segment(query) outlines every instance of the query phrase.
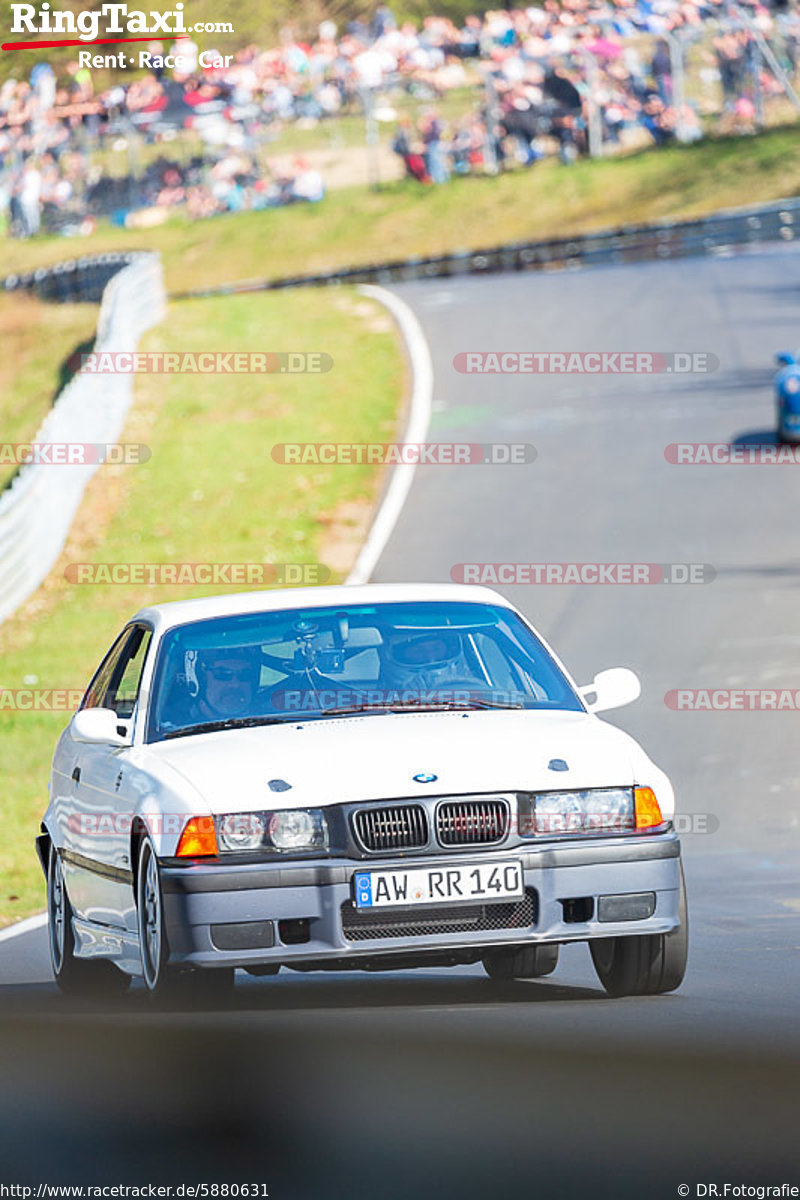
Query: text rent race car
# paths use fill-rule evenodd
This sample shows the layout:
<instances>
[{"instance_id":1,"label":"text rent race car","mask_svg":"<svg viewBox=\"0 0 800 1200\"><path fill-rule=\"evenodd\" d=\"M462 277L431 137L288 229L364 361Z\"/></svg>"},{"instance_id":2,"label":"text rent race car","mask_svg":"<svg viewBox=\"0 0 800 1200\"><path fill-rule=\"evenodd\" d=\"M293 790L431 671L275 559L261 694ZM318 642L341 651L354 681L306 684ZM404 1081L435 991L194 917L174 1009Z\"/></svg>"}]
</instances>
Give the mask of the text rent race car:
<instances>
[{"instance_id":1,"label":"text rent race car","mask_svg":"<svg viewBox=\"0 0 800 1200\"><path fill-rule=\"evenodd\" d=\"M687 918L672 786L633 739L592 714L636 699L640 685L631 671L602 671L590 686L577 689L557 659L508 601L489 589L448 585L375 585L291 590L194 600L144 609L127 624L103 660L54 754L50 799L36 847L47 876L51 961L63 991L124 985L141 975L148 989L226 986L238 967L260 976L291 969L378 969L482 963L490 976L504 979L543 976L556 968L560 943L587 939L598 976L612 995L665 992L681 984L686 962Z\"/></svg>"}]
</instances>

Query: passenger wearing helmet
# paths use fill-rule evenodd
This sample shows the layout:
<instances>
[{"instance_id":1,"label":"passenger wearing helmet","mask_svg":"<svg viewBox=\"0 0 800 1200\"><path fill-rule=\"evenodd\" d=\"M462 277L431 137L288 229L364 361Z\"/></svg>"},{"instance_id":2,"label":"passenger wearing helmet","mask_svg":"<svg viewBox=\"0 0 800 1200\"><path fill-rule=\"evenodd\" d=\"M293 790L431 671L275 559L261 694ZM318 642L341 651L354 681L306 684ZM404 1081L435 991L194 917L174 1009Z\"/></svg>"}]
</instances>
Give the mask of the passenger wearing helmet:
<instances>
[{"instance_id":1,"label":"passenger wearing helmet","mask_svg":"<svg viewBox=\"0 0 800 1200\"><path fill-rule=\"evenodd\" d=\"M381 675L383 687L419 691L446 688L454 682L461 682L472 674L466 663L461 634L448 630L430 630L423 632L393 632L388 634L381 649Z\"/></svg>"}]
</instances>

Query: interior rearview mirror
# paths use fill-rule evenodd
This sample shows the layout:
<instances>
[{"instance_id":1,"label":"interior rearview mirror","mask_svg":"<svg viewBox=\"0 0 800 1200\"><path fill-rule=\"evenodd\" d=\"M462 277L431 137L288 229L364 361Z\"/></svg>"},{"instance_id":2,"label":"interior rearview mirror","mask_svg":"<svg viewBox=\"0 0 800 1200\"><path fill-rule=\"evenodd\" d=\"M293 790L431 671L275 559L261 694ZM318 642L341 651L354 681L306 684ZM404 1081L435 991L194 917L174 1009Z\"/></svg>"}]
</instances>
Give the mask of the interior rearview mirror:
<instances>
[{"instance_id":1,"label":"interior rearview mirror","mask_svg":"<svg viewBox=\"0 0 800 1200\"><path fill-rule=\"evenodd\" d=\"M627 668L618 667L604 670L598 673L591 684L579 688L579 693L591 712L596 713L622 707L638 699L641 693L641 683L635 672Z\"/></svg>"}]
</instances>

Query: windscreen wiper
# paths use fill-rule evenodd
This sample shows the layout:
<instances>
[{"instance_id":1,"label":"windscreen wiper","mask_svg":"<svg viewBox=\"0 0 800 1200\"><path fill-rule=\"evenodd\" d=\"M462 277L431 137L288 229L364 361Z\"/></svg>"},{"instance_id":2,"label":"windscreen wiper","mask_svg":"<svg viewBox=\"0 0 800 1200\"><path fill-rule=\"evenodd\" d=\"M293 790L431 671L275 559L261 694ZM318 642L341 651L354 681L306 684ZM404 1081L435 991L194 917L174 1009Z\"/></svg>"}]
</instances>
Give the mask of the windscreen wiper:
<instances>
[{"instance_id":1,"label":"windscreen wiper","mask_svg":"<svg viewBox=\"0 0 800 1200\"><path fill-rule=\"evenodd\" d=\"M495 701L488 699L474 697L467 700L446 700L402 701L391 705L392 711L420 711L490 709L521 710L525 708L525 704Z\"/></svg>"},{"instance_id":2,"label":"windscreen wiper","mask_svg":"<svg viewBox=\"0 0 800 1200\"><path fill-rule=\"evenodd\" d=\"M486 699L475 698L467 701L441 701L429 700L417 702L409 701L395 701L380 703L366 703L354 705L331 707L305 708L287 716L286 720L311 719L380 713L422 712L429 711L463 711L487 709L516 710L525 710L525 705L493 701ZM182 730L167 736L178 736Z\"/></svg>"},{"instance_id":3,"label":"windscreen wiper","mask_svg":"<svg viewBox=\"0 0 800 1200\"><path fill-rule=\"evenodd\" d=\"M243 728L282 723L293 718L289 717L265 716L263 717L231 718L197 724L170 731L164 734L163 740L235 728Z\"/></svg>"},{"instance_id":4,"label":"windscreen wiper","mask_svg":"<svg viewBox=\"0 0 800 1200\"><path fill-rule=\"evenodd\" d=\"M365 703L356 705L333 707L322 707L311 709L304 709L296 713L297 717L318 717L355 715L373 712L386 712L393 711L393 706L384 703L376 704Z\"/></svg>"}]
</instances>

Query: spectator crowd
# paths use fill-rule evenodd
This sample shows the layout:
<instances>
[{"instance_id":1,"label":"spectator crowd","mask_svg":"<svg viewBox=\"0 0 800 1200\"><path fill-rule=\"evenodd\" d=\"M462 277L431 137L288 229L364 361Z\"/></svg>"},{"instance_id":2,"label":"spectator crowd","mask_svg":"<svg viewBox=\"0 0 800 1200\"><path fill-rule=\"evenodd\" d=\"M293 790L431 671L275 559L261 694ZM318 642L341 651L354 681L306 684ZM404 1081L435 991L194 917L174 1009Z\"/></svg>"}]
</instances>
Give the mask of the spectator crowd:
<instances>
[{"instance_id":1,"label":"spectator crowd","mask_svg":"<svg viewBox=\"0 0 800 1200\"><path fill-rule=\"evenodd\" d=\"M741 127L753 127L762 100L782 87L756 46L758 37L767 39L788 76L794 76L800 27L788 0L712 0L543 0L541 7L490 11L456 22L442 15L398 23L388 5L379 3L370 21L353 21L341 29L325 20L309 41L286 29L276 47L246 46L225 66L201 68L196 44L187 36L177 42L184 70L155 70L95 91L92 72L74 62L59 72L37 57L27 79L9 77L0 87L0 210L12 235L29 237L43 228L68 234L87 232L100 215L125 223L148 223L181 206L194 217L324 199L325 183L316 165L299 156L269 158L269 141L288 126L306 127L348 113L363 113L370 119L395 118L409 96L420 103L416 116L396 119L392 147L408 175L426 184L444 183L452 174L494 173L512 164L530 165L556 151L566 165L589 151L593 137L607 146L697 139L703 135L700 106L676 95L675 57L698 45L702 85L720 89L726 114ZM455 116L443 117L450 92L473 87L477 100ZM109 155L128 152L127 168L118 179L108 169ZM155 144L146 166L137 163L134 148ZM186 138L191 154L176 152Z\"/></svg>"}]
</instances>

